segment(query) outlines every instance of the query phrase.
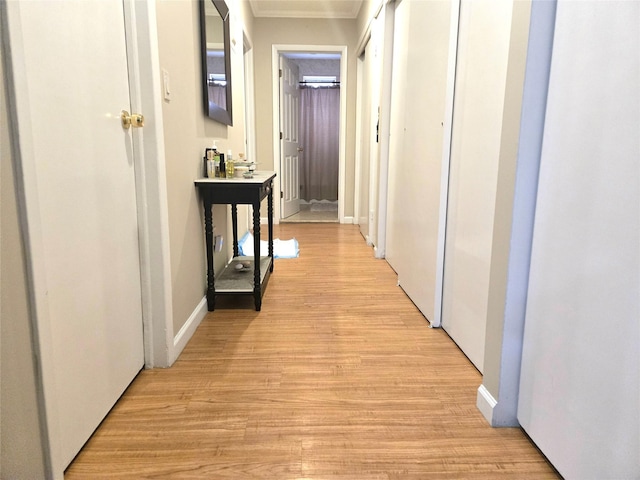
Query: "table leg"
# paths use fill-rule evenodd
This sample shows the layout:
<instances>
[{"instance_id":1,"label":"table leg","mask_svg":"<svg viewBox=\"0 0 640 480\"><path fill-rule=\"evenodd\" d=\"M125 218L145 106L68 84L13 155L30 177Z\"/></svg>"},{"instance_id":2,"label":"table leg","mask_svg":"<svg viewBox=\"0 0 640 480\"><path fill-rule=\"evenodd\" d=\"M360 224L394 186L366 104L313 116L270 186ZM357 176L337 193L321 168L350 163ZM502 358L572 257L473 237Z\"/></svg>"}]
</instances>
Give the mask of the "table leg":
<instances>
[{"instance_id":1,"label":"table leg","mask_svg":"<svg viewBox=\"0 0 640 480\"><path fill-rule=\"evenodd\" d=\"M253 213L254 257L254 298L256 311L261 311L261 287L260 276L261 278L260 269L260 204L258 203L253 204Z\"/></svg>"},{"instance_id":2,"label":"table leg","mask_svg":"<svg viewBox=\"0 0 640 480\"><path fill-rule=\"evenodd\" d=\"M237 216L237 204L231 204L232 219L233 239L233 254L235 258L239 255L238 242L237 223L238 225Z\"/></svg>"},{"instance_id":3,"label":"table leg","mask_svg":"<svg viewBox=\"0 0 640 480\"><path fill-rule=\"evenodd\" d=\"M214 243L213 232L213 227L212 204L204 200L205 233L206 241L207 267L207 292L206 294L208 311L214 311L215 305L214 265L213 254Z\"/></svg>"},{"instance_id":4,"label":"table leg","mask_svg":"<svg viewBox=\"0 0 640 480\"><path fill-rule=\"evenodd\" d=\"M273 236L273 183L271 182L267 199L267 203L268 211L267 213L268 217L268 237L269 255L271 258L270 272L273 272L274 266Z\"/></svg>"}]
</instances>

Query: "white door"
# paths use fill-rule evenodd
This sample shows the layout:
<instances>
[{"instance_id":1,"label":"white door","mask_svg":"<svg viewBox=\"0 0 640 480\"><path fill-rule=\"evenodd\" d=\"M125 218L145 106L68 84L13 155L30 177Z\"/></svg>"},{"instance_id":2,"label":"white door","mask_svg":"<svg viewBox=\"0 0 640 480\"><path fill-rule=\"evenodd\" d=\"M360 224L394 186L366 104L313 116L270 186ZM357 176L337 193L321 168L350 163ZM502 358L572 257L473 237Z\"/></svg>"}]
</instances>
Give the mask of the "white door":
<instances>
[{"instance_id":1,"label":"white door","mask_svg":"<svg viewBox=\"0 0 640 480\"><path fill-rule=\"evenodd\" d=\"M120 110L129 110L129 90L122 0L99 1L67 0L63 2L37 1L7 3L20 148L30 245L29 254L35 288L34 294L41 355L41 367L54 471L57 475L68 465L143 365L143 349L138 232L131 132L121 127Z\"/></svg>"},{"instance_id":2,"label":"white door","mask_svg":"<svg viewBox=\"0 0 640 480\"><path fill-rule=\"evenodd\" d=\"M554 22L553 41L531 257L517 420L565 479L640 479L640 267L640 90L640 4L636 2L583 2L559 1Z\"/></svg>"},{"instance_id":3,"label":"white door","mask_svg":"<svg viewBox=\"0 0 640 480\"><path fill-rule=\"evenodd\" d=\"M443 121L446 117L447 79L452 2L395 1L392 83L393 98L390 117L387 231L385 257L397 273L399 284L429 321L436 319L434 302L438 270L438 253L443 143Z\"/></svg>"},{"instance_id":4,"label":"white door","mask_svg":"<svg viewBox=\"0 0 640 480\"><path fill-rule=\"evenodd\" d=\"M501 140L505 84L508 62L512 4L508 2L478 2L463 0L461 4L452 135L445 249L445 259L442 310L442 326L479 370L483 371L486 322L488 303L490 265L492 249L496 191Z\"/></svg>"},{"instance_id":5,"label":"white door","mask_svg":"<svg viewBox=\"0 0 640 480\"><path fill-rule=\"evenodd\" d=\"M281 55L280 62L281 77L280 82L280 113L281 143L281 188L282 192L281 209L281 218L286 218L299 212L300 204L299 156L302 148L299 143L299 111L300 107L299 96L299 70L296 64Z\"/></svg>"}]
</instances>

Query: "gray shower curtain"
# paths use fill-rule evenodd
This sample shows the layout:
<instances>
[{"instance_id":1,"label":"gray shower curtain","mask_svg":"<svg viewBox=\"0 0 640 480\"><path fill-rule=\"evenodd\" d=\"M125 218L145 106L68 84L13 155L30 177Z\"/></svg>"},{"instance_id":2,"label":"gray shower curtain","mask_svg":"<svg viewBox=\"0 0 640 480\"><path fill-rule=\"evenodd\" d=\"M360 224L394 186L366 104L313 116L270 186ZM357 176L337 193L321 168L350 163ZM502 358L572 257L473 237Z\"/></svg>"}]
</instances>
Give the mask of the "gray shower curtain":
<instances>
[{"instance_id":1,"label":"gray shower curtain","mask_svg":"<svg viewBox=\"0 0 640 480\"><path fill-rule=\"evenodd\" d=\"M320 88L302 87L300 93L300 144L303 148L300 161L301 198L309 202L313 200L325 200L336 201L338 197L339 145L339 126L340 92L339 87Z\"/></svg>"}]
</instances>

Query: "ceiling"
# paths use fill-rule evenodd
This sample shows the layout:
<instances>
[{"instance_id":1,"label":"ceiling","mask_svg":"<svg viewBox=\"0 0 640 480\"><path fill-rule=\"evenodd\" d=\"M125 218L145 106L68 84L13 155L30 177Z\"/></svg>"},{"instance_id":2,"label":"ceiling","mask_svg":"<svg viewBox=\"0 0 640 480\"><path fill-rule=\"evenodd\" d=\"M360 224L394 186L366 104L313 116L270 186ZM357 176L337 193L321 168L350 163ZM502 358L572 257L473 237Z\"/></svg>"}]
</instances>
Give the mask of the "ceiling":
<instances>
[{"instance_id":1,"label":"ceiling","mask_svg":"<svg viewBox=\"0 0 640 480\"><path fill-rule=\"evenodd\" d=\"M278 17L293 18L349 19L355 19L364 0L249 0L254 17L269 17L274 18Z\"/></svg>"}]
</instances>

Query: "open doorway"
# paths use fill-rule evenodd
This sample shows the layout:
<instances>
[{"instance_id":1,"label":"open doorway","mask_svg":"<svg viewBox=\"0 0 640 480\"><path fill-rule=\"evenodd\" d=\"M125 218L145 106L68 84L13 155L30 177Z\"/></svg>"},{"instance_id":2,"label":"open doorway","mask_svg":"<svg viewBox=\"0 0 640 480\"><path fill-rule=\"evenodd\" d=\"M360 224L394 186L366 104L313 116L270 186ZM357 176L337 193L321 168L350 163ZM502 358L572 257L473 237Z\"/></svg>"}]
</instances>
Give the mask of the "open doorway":
<instances>
[{"instance_id":1,"label":"open doorway","mask_svg":"<svg viewBox=\"0 0 640 480\"><path fill-rule=\"evenodd\" d=\"M277 101L278 113L278 137L275 166L280 182L281 199L277 219L281 222L340 222L343 209L342 198L344 191L344 93L343 88L344 62L342 47L331 47L334 51L305 50L301 47L291 49L284 47L274 51L278 63L279 84Z\"/></svg>"}]
</instances>

